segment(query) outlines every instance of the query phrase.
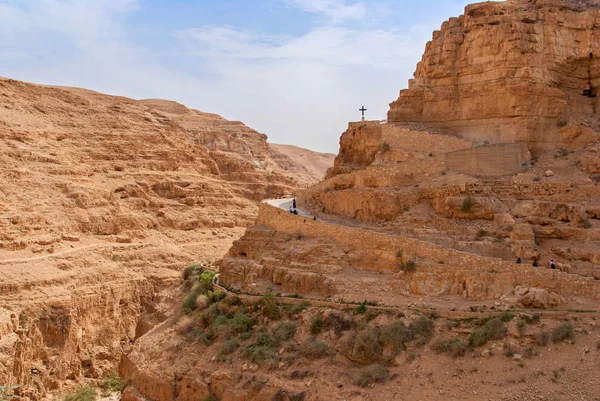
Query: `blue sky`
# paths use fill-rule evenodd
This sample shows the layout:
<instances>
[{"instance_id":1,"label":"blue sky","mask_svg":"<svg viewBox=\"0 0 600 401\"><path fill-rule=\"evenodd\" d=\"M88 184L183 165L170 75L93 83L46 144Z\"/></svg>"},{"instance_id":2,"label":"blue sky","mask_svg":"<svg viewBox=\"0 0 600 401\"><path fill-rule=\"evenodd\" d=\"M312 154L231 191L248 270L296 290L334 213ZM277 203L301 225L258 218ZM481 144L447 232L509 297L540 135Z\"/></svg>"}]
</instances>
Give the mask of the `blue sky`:
<instances>
[{"instance_id":1,"label":"blue sky","mask_svg":"<svg viewBox=\"0 0 600 401\"><path fill-rule=\"evenodd\" d=\"M433 30L450 17L460 15L468 1L458 0L372 0L98 0L0 0L0 76L39 83L83 87L110 94L141 98L160 98L173 100L203 111L217 113L230 120L240 120L255 129L268 135L270 142L294 144L316 150L337 153L339 137L349 122L360 119L359 109L363 104L368 108L367 119L384 119L390 103L407 84Z\"/></svg>"}]
</instances>

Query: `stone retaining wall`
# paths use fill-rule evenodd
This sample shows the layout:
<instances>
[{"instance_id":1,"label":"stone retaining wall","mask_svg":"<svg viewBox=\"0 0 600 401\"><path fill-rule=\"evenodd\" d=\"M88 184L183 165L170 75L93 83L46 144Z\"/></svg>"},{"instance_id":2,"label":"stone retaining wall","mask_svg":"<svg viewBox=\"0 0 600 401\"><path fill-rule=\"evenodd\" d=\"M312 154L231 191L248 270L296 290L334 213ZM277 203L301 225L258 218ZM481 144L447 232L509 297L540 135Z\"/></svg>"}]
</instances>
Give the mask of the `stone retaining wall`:
<instances>
[{"instance_id":1,"label":"stone retaining wall","mask_svg":"<svg viewBox=\"0 0 600 401\"><path fill-rule=\"evenodd\" d=\"M498 144L482 146L469 149L460 150L446 154L446 166L450 170L477 176L500 176L513 175L523 170L523 163L530 159L528 150L524 145L517 143L510 144Z\"/></svg>"},{"instance_id":2,"label":"stone retaining wall","mask_svg":"<svg viewBox=\"0 0 600 401\"><path fill-rule=\"evenodd\" d=\"M461 285L489 295L493 292L502 293L508 291L517 285L522 285L545 288L567 296L584 296L600 300L600 281L558 271L517 264L501 260L458 251L411 238L391 235L338 225L289 214L288 212L263 203L260 207L257 225L263 225L276 231L287 233L298 233L308 237L327 237L348 248L362 252L362 269L390 273L396 267L391 261L396 252L401 250L405 258L413 258L419 261L420 271L413 275L411 289L428 288L429 283L419 283L419 279L440 281L439 285L446 286L450 293L460 294ZM452 283L443 283L444 280L452 280ZM443 265L436 262L443 261Z\"/></svg>"}]
</instances>

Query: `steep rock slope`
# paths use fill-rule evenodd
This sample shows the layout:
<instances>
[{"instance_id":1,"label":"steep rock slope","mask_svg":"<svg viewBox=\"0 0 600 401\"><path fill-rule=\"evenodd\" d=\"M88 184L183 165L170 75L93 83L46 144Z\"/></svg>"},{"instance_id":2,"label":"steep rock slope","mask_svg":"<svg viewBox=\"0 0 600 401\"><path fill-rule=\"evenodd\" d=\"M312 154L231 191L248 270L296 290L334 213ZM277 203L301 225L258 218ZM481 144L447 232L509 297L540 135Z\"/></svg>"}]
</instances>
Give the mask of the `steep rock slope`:
<instances>
[{"instance_id":1,"label":"steep rock slope","mask_svg":"<svg viewBox=\"0 0 600 401\"><path fill-rule=\"evenodd\" d=\"M257 215L257 200L286 194L313 179L287 159L283 168L274 160L265 136L243 125L169 101L127 99L81 89L42 86L0 78L0 292L0 384L21 383L20 395L37 400L49 390L60 390L66 381L101 377L116 367L122 348L166 316L155 305L170 292L160 293L179 281L181 269L188 264L219 259ZM296 173L297 181L281 173L286 169Z\"/></svg>"},{"instance_id":2,"label":"steep rock slope","mask_svg":"<svg viewBox=\"0 0 600 401\"><path fill-rule=\"evenodd\" d=\"M578 122L596 129L600 127L596 112L600 106L600 97L583 97L583 91L587 86L595 96L600 86L600 5L594 0L511 0L504 2L485 2L467 6L464 15L445 22L439 31L435 31L415 72L415 78L409 82L409 89L402 90L398 99L389 106L388 121L397 123L414 122L425 123L470 140L493 143L523 141L533 144L538 148L545 148L557 142L558 130L568 122Z\"/></svg>"},{"instance_id":3,"label":"steep rock slope","mask_svg":"<svg viewBox=\"0 0 600 401\"><path fill-rule=\"evenodd\" d=\"M333 164L334 159L336 155L328 153L320 153L290 145L270 144L271 153L271 157L282 169L286 174L300 182L308 184L312 184L321 181L324 177L326 172Z\"/></svg>"}]
</instances>

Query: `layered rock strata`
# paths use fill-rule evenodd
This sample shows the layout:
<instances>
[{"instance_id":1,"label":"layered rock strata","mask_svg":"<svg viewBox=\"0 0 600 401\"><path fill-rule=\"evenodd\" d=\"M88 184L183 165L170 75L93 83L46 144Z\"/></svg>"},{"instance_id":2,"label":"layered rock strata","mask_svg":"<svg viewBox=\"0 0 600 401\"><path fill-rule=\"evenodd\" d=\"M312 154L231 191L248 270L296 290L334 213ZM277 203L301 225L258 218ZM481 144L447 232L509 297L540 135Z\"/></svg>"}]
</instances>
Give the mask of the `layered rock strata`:
<instances>
[{"instance_id":1,"label":"layered rock strata","mask_svg":"<svg viewBox=\"0 0 600 401\"><path fill-rule=\"evenodd\" d=\"M467 6L464 15L446 21L427 44L422 60L417 66L414 79L410 80L408 89L401 91L398 99L389 105L388 121L397 123L416 122L429 125L477 143L525 142L536 148L548 148L560 141L559 129L568 124L587 126L597 130L600 97L595 96L600 86L600 6L596 1L538 0L510 0L503 2L485 2ZM591 95L584 96L585 87L591 88Z\"/></svg>"}]
</instances>

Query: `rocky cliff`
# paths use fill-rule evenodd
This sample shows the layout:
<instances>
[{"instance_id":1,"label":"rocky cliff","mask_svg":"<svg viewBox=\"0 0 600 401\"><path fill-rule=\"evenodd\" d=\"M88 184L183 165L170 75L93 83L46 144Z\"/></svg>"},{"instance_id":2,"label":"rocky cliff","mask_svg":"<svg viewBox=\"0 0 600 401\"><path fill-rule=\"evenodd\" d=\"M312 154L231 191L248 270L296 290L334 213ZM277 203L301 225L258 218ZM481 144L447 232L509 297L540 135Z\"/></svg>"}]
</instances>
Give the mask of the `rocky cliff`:
<instances>
[{"instance_id":1,"label":"rocky cliff","mask_svg":"<svg viewBox=\"0 0 600 401\"><path fill-rule=\"evenodd\" d=\"M419 122L478 143L498 143L524 141L537 148L548 148L560 141L559 129L568 124L586 126L596 130L600 127L597 112L600 106L600 97L596 97L600 82L600 7L597 1L547 0L510 0L505 2L484 2L467 6L464 15L444 22L440 30L433 33L432 41L427 43L422 60L417 67L408 89L400 91L399 99L390 104L388 121L398 123ZM585 88L591 89L589 95L584 97Z\"/></svg>"},{"instance_id":2,"label":"rocky cliff","mask_svg":"<svg viewBox=\"0 0 600 401\"><path fill-rule=\"evenodd\" d=\"M170 297L168 289L179 282L181 269L191 263L218 260L256 217L259 199L280 196L316 180L313 171L324 170L325 158L316 167L301 166L285 155L270 148L265 136L240 123L191 109L174 102L159 100L133 100L80 89L42 86L0 78L0 280L0 384L22 384L20 395L37 400L50 390L60 390L67 383L85 378L98 379L116 368L122 349L167 315L156 307L160 301Z\"/></svg>"}]
</instances>

